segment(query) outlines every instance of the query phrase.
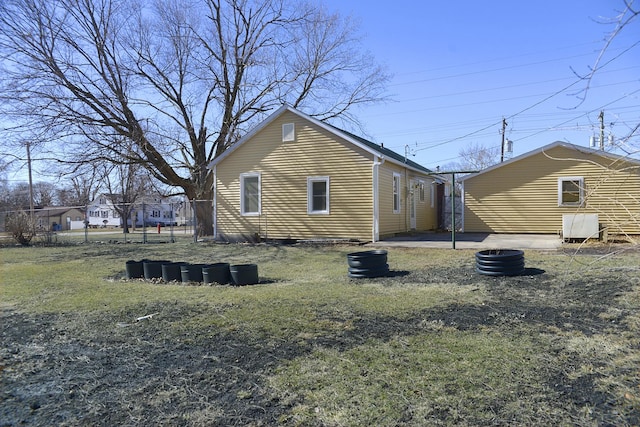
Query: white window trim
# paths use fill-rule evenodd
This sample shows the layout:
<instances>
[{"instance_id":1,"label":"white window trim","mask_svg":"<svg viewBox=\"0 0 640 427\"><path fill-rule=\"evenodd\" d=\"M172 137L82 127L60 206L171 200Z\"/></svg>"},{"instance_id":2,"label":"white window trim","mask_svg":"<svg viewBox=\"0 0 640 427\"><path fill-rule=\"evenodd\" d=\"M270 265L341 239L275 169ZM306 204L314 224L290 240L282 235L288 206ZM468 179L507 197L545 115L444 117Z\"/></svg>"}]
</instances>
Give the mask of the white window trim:
<instances>
[{"instance_id":1,"label":"white window trim","mask_svg":"<svg viewBox=\"0 0 640 427\"><path fill-rule=\"evenodd\" d=\"M284 142L288 142L295 141L295 124L293 123L284 123L282 126L282 141Z\"/></svg>"},{"instance_id":2,"label":"white window trim","mask_svg":"<svg viewBox=\"0 0 640 427\"><path fill-rule=\"evenodd\" d=\"M402 208L401 203L402 199L401 194L402 189L401 188L402 182L400 174L394 172L392 180L392 206L394 214L399 214ZM396 196L398 201L397 206L397 210L395 207ZM397 178L398 185L395 184Z\"/></svg>"},{"instance_id":3,"label":"white window trim","mask_svg":"<svg viewBox=\"0 0 640 427\"><path fill-rule=\"evenodd\" d=\"M242 216L257 216L261 215L261 197L262 193L261 188L261 174L259 173L249 172L251 173L242 173L240 176L240 211ZM245 187L244 180L247 178L255 178L256 176L258 179L258 212L245 212Z\"/></svg>"},{"instance_id":4,"label":"white window trim","mask_svg":"<svg viewBox=\"0 0 640 427\"><path fill-rule=\"evenodd\" d=\"M326 215L330 213L330 180L329 176L316 176L312 177L307 177L307 211L309 215ZM312 186L314 182L325 182L326 186L326 209L317 211L313 210L313 190Z\"/></svg>"},{"instance_id":5,"label":"white window trim","mask_svg":"<svg viewBox=\"0 0 640 427\"><path fill-rule=\"evenodd\" d=\"M580 176L569 176L558 178L558 206L569 207L584 206L584 177ZM579 201L572 203L563 202L562 198L563 192L562 184L566 181L578 181L579 189Z\"/></svg>"}]
</instances>

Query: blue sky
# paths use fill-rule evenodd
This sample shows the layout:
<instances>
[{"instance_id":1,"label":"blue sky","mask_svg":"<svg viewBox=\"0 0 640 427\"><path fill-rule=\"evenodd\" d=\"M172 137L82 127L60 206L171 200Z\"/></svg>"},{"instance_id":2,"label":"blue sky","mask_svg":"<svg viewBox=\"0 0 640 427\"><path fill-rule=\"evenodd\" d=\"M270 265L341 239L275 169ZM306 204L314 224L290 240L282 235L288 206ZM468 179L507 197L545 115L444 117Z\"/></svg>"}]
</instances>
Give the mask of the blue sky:
<instances>
[{"instance_id":1,"label":"blue sky","mask_svg":"<svg viewBox=\"0 0 640 427\"><path fill-rule=\"evenodd\" d=\"M430 168L443 167L457 160L460 149L475 144L500 148L502 117L507 119L506 137L513 141L515 156L558 140L588 146L590 136L599 132L598 114L604 110L607 135L624 136L640 121L640 42L640 17L614 40L601 63L611 60L595 77L586 93L580 91L586 87L575 74L588 74L614 25L605 24L623 9L623 0L543 0L518 2L498 0L478 1L417 1L373 2L369 0L325 0L328 9L356 18L364 35L363 44L394 75L388 88L393 101L384 105L363 108L358 113L369 139L401 153L407 151L415 154L414 160ZM582 103L578 95L587 95Z\"/></svg>"},{"instance_id":2,"label":"blue sky","mask_svg":"<svg viewBox=\"0 0 640 427\"><path fill-rule=\"evenodd\" d=\"M589 146L589 137L599 132L598 114L605 111L606 134L613 133L618 140L629 134L631 128L640 122L640 16L617 37L601 61L606 65L595 76L587 93L581 92L586 86L575 74L587 75L614 26L605 24L623 9L623 0L564 0L508 1L504 0L412 1L379 2L368 0L322 0L329 10L352 16L359 23L364 45L393 76L388 87L392 102L355 111L367 132L363 136L403 154L408 151L414 160L429 168L446 168L458 160L460 150L473 144L499 148L501 143L501 125L503 116L507 121L506 137L512 141L515 156L558 140ZM629 152L633 143L640 149L640 136L620 145ZM8 177L13 181L26 179L25 168ZM36 174L42 165L35 164ZM578 95L587 95L583 102Z\"/></svg>"}]
</instances>

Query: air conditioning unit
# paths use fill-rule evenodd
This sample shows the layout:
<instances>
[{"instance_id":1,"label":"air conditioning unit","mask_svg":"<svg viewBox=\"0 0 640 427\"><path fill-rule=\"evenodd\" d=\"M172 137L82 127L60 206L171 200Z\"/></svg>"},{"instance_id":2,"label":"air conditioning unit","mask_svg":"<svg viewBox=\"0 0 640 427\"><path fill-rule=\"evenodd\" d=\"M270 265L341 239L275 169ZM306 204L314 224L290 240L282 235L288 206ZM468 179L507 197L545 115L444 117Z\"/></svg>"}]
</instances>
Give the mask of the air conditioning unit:
<instances>
[{"instance_id":1,"label":"air conditioning unit","mask_svg":"<svg viewBox=\"0 0 640 427\"><path fill-rule=\"evenodd\" d=\"M599 238L599 225L598 214L563 214L563 226L562 231L563 235L563 239L578 239Z\"/></svg>"}]
</instances>

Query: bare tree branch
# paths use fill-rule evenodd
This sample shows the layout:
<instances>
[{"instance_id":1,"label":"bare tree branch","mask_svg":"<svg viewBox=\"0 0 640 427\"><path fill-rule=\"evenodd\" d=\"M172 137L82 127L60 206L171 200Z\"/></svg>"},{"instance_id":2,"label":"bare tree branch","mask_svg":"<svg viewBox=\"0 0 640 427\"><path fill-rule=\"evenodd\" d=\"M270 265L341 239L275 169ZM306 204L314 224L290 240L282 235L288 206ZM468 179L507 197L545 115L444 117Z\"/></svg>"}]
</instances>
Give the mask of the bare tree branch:
<instances>
[{"instance_id":1,"label":"bare tree branch","mask_svg":"<svg viewBox=\"0 0 640 427\"><path fill-rule=\"evenodd\" d=\"M269 112L286 102L324 120L335 119L357 122L352 108L384 99L384 87L389 77L362 48L355 23L328 12L316 3L302 3L292 0L4 0L0 4L0 55L3 70L0 91L1 107L11 120L56 141L51 148L60 152L64 143L63 162L73 165L99 160L142 165L162 183L180 188L189 198L212 199L213 176L207 165ZM206 227L211 225L210 213L204 212L200 222ZM123 141L134 143L136 149L131 151Z\"/></svg>"},{"instance_id":2,"label":"bare tree branch","mask_svg":"<svg viewBox=\"0 0 640 427\"><path fill-rule=\"evenodd\" d=\"M587 94L591 87L591 83L596 73L604 67L640 44L640 41L635 43L614 57L603 63L604 58L614 40L624 30L640 15L640 10L635 10L633 7L634 0L624 0L624 9L615 17L608 22L603 22L606 24L615 24L614 29L606 36L604 44L589 71L585 76L572 69L575 75L585 82L584 87L578 92L575 95L579 98L580 102L578 105L582 104L586 99Z\"/></svg>"}]
</instances>

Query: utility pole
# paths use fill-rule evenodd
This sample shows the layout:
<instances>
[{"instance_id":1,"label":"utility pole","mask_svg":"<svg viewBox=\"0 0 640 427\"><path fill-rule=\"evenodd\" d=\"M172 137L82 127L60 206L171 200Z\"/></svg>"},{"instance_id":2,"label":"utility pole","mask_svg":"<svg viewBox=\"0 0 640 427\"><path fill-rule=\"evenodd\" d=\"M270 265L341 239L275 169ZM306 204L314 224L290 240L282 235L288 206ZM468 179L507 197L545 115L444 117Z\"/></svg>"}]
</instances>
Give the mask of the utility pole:
<instances>
[{"instance_id":1,"label":"utility pole","mask_svg":"<svg viewBox=\"0 0 640 427\"><path fill-rule=\"evenodd\" d=\"M502 137L501 150L501 155L500 162L502 163L504 160L504 155L505 139L505 135L506 131L507 123L505 118L503 118L502 123L502 128L501 133Z\"/></svg>"},{"instance_id":2,"label":"utility pole","mask_svg":"<svg viewBox=\"0 0 640 427\"><path fill-rule=\"evenodd\" d=\"M601 110L601 111L598 117L599 117L600 123L600 137L599 144L600 150L604 151L604 128L605 130L604 123L604 110Z\"/></svg>"}]
</instances>

